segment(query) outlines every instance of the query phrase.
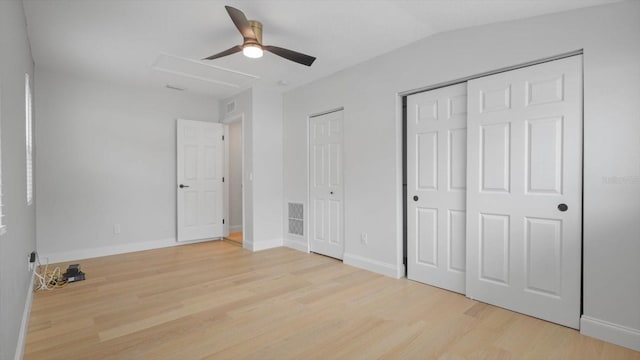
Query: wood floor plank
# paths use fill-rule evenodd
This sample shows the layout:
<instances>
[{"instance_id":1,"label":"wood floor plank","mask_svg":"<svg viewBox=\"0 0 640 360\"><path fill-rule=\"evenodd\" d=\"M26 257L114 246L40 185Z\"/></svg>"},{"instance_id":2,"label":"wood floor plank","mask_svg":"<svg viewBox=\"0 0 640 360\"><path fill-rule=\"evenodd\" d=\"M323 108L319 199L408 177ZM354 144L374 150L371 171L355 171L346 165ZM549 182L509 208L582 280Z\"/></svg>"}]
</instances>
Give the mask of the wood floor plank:
<instances>
[{"instance_id":1,"label":"wood floor plank","mask_svg":"<svg viewBox=\"0 0 640 360\"><path fill-rule=\"evenodd\" d=\"M226 241L209 242L85 260L79 262L88 279L54 291L38 292L34 296L24 358L29 359L424 359L640 359L640 353L581 335L574 330L472 300L458 294L404 279L396 280L345 265L334 259L284 248L272 249L254 253ZM64 270L68 263L58 265Z\"/></svg>"}]
</instances>

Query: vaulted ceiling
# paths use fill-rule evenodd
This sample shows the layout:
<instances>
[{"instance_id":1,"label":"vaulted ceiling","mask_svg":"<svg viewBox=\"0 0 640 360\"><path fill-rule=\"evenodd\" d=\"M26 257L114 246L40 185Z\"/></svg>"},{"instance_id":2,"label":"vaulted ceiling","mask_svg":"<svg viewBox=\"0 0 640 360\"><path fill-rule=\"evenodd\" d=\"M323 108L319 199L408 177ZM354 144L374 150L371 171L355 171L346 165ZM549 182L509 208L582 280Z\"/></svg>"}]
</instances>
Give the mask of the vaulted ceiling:
<instances>
[{"instance_id":1,"label":"vaulted ceiling","mask_svg":"<svg viewBox=\"0 0 640 360\"><path fill-rule=\"evenodd\" d=\"M436 33L479 25L523 18L614 2L619 0L307 0L228 0L23 0L34 61L38 68L59 71L136 86L177 87L222 98L233 94L255 83L278 85L284 90L312 81ZM261 59L248 59L240 53L211 61L199 61L203 58L242 43L242 38L225 11L224 4L243 10L248 18L262 21L264 43L288 48L318 57L312 68L297 64L268 53Z\"/></svg>"}]
</instances>

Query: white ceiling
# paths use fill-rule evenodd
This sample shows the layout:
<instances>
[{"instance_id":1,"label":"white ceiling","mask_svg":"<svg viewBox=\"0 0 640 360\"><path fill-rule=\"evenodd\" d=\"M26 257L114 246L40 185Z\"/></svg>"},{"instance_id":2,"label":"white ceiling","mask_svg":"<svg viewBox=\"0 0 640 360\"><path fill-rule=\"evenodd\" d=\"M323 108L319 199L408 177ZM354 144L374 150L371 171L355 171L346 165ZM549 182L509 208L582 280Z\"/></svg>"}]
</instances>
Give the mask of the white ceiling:
<instances>
[{"instance_id":1,"label":"white ceiling","mask_svg":"<svg viewBox=\"0 0 640 360\"><path fill-rule=\"evenodd\" d=\"M275 85L285 81L284 90L306 83L439 32L496 22L505 21L613 2L617 0L331 0L96 0L23 0L34 60L37 67L58 70L133 85L163 87L168 84L219 98L229 96L256 82ZM242 10L249 18L263 22L263 43L292 49L318 58L311 68L297 64L268 53L262 59L248 59L239 53L224 58L200 63L194 61L240 44L243 39L225 12L224 5L230 5ZM176 65L167 72L165 66L167 62ZM239 77L238 82L218 80Z\"/></svg>"}]
</instances>

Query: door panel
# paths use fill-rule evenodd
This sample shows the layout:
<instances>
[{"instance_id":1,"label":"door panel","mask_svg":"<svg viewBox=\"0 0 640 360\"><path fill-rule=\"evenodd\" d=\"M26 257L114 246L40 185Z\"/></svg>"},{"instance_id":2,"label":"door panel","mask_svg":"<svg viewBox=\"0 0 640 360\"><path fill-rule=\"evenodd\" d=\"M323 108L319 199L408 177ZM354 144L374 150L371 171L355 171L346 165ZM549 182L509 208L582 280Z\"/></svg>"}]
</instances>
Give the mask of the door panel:
<instances>
[{"instance_id":1,"label":"door panel","mask_svg":"<svg viewBox=\"0 0 640 360\"><path fill-rule=\"evenodd\" d=\"M419 159L417 163L418 169L418 177L417 182L419 190L437 190L437 170L438 162L437 155L438 142L437 140L438 132L421 133L417 135L417 158Z\"/></svg>"},{"instance_id":2,"label":"door panel","mask_svg":"<svg viewBox=\"0 0 640 360\"><path fill-rule=\"evenodd\" d=\"M469 111L467 159L467 296L486 302L578 329L580 312L582 153L582 73L581 56L576 56L468 81L468 107ZM559 204L566 204L568 208L562 211Z\"/></svg>"},{"instance_id":3,"label":"door panel","mask_svg":"<svg viewBox=\"0 0 640 360\"><path fill-rule=\"evenodd\" d=\"M449 131L449 155L447 159L448 160L449 180L449 190L452 191L458 190L459 191L466 191L466 152L467 134L466 129L455 129Z\"/></svg>"},{"instance_id":4,"label":"door panel","mask_svg":"<svg viewBox=\"0 0 640 360\"><path fill-rule=\"evenodd\" d=\"M343 111L338 111L327 114L310 118L310 134L309 138L310 144L310 204L311 202L309 218L310 250L314 252L340 259L343 259L344 245L343 203L342 132Z\"/></svg>"},{"instance_id":5,"label":"door panel","mask_svg":"<svg viewBox=\"0 0 640 360\"><path fill-rule=\"evenodd\" d=\"M485 214L481 214L479 239L481 248L480 259L481 265L480 278L484 280L505 284L509 283L509 260L510 255L509 250L510 239L509 224L509 215Z\"/></svg>"},{"instance_id":6,"label":"door panel","mask_svg":"<svg viewBox=\"0 0 640 360\"><path fill-rule=\"evenodd\" d=\"M562 259L560 255L562 250L561 229L562 223L558 220L554 220L531 218L526 218L525 247L526 254L525 257L526 284L525 289L533 291L557 296L561 294L561 287L560 280L562 277L561 269Z\"/></svg>"},{"instance_id":7,"label":"door panel","mask_svg":"<svg viewBox=\"0 0 640 360\"><path fill-rule=\"evenodd\" d=\"M463 210L448 210L449 217L448 242L449 247L448 251L449 255L449 270L464 273L466 266L466 212Z\"/></svg>"},{"instance_id":8,"label":"door panel","mask_svg":"<svg viewBox=\"0 0 640 360\"><path fill-rule=\"evenodd\" d=\"M482 162L480 167L482 183L482 192L509 192L510 184L510 123L503 123L501 124L494 124L480 127L481 134L481 142L480 149Z\"/></svg>"},{"instance_id":9,"label":"door panel","mask_svg":"<svg viewBox=\"0 0 640 360\"><path fill-rule=\"evenodd\" d=\"M337 246L341 246L342 237L340 232L342 228L342 214L341 210L342 206L342 202L332 199L327 202L329 202L329 228L330 236L329 241L333 244Z\"/></svg>"},{"instance_id":10,"label":"door panel","mask_svg":"<svg viewBox=\"0 0 640 360\"><path fill-rule=\"evenodd\" d=\"M563 125L563 121L562 117L552 117L550 118L534 119L526 121L526 132L525 136L527 156L525 170L527 173L526 180L528 193L537 193L558 194L562 193L561 187L562 181L562 160L563 136L562 131Z\"/></svg>"},{"instance_id":11,"label":"door panel","mask_svg":"<svg viewBox=\"0 0 640 360\"><path fill-rule=\"evenodd\" d=\"M408 266L408 278L454 291L464 293L465 287L466 235L465 231L466 163L467 152L466 115L467 98L466 84L459 84L409 96L407 100L407 178Z\"/></svg>"},{"instance_id":12,"label":"door panel","mask_svg":"<svg viewBox=\"0 0 640 360\"><path fill-rule=\"evenodd\" d=\"M421 264L437 267L438 257L437 209L423 208L417 208L417 215L418 218L417 223L418 227L417 236L420 240L418 244L418 262Z\"/></svg>"},{"instance_id":13,"label":"door panel","mask_svg":"<svg viewBox=\"0 0 640 360\"><path fill-rule=\"evenodd\" d=\"M326 240L325 235L325 229L326 231L325 222L325 214L326 216L325 207L325 199L315 199L314 202L312 222L313 225L312 229L311 234L313 234L313 240L318 241L322 241Z\"/></svg>"},{"instance_id":14,"label":"door panel","mask_svg":"<svg viewBox=\"0 0 640 360\"><path fill-rule=\"evenodd\" d=\"M341 144L334 143L329 145L329 162L330 166L329 171L329 186L335 188L341 186L342 176L342 171L341 156L342 158L341 149Z\"/></svg>"},{"instance_id":15,"label":"door panel","mask_svg":"<svg viewBox=\"0 0 640 360\"><path fill-rule=\"evenodd\" d=\"M177 123L177 183L184 186L177 188L177 235L178 241L187 241L223 237L223 189L222 185L223 167L223 151L222 146L223 124L185 120L179 119Z\"/></svg>"}]
</instances>

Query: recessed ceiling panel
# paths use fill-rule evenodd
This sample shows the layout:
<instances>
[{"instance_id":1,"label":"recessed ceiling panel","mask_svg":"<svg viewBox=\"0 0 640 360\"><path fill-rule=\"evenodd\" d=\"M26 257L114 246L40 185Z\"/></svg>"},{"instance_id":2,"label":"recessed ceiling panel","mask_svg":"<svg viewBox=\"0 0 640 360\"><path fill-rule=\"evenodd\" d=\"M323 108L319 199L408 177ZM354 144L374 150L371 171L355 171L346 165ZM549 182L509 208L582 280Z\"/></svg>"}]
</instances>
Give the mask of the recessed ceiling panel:
<instances>
[{"instance_id":1,"label":"recessed ceiling panel","mask_svg":"<svg viewBox=\"0 0 640 360\"><path fill-rule=\"evenodd\" d=\"M212 84L212 85L225 87L228 89L239 89L251 84L259 78L259 76L204 63L200 61L168 54L162 52L151 68L159 72L175 75Z\"/></svg>"}]
</instances>

